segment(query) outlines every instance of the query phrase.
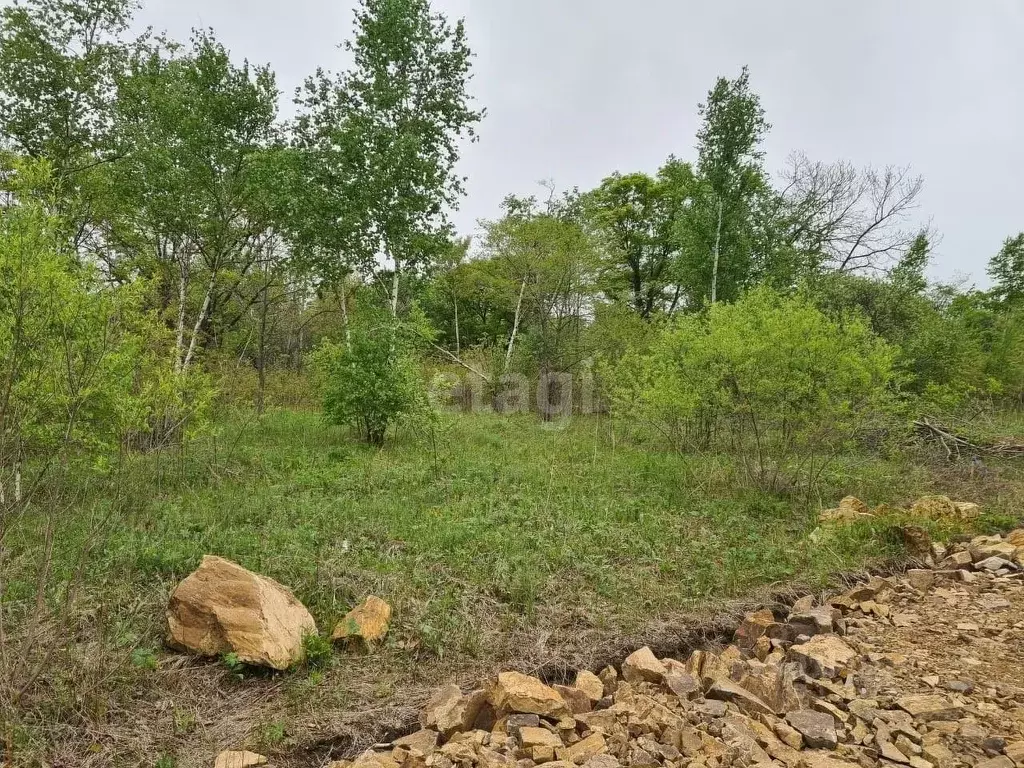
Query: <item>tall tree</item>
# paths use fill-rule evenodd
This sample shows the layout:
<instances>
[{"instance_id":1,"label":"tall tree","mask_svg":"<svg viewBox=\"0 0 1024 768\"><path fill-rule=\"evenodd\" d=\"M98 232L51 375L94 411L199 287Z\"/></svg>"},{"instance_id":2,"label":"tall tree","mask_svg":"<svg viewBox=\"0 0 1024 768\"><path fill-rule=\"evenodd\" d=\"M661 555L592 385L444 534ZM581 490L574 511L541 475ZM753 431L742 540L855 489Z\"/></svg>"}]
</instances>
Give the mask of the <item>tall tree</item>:
<instances>
[{"instance_id":1,"label":"tall tree","mask_svg":"<svg viewBox=\"0 0 1024 768\"><path fill-rule=\"evenodd\" d=\"M161 40L141 48L119 86L117 137L122 158L110 168L109 240L126 263L110 263L111 272L152 274L163 291L163 308L174 313L177 369L187 372L216 312L238 291L269 245L271 217L267 209L265 188L273 183L261 159L274 143L277 89L270 68L233 64L227 50L208 33L197 33L187 50Z\"/></svg>"},{"instance_id":2,"label":"tall tree","mask_svg":"<svg viewBox=\"0 0 1024 768\"><path fill-rule=\"evenodd\" d=\"M710 274L707 281L712 304L722 297L734 298L750 268L750 215L754 196L766 186L762 170L763 152L759 145L770 127L758 96L750 90L748 69L744 67L736 80L719 78L706 101L699 107L703 122L698 134L698 172L705 193L699 197L691 218L691 231L703 229L703 240L710 240ZM695 217L703 222L693 227ZM706 270L697 268L698 274Z\"/></svg>"},{"instance_id":3,"label":"tall tree","mask_svg":"<svg viewBox=\"0 0 1024 768\"><path fill-rule=\"evenodd\" d=\"M462 20L452 26L443 15L432 12L429 0L362 0L356 13L355 38L344 46L354 57L353 70L334 80L320 70L308 80L298 99L303 111L298 124L301 144L314 150L320 164L319 177L332 179L345 190L335 195L335 210L317 204L316 210L346 224L334 242L324 243L319 249L323 258L344 261L380 278L382 258L390 267L389 305L393 316L397 316L402 275L420 266L450 241L449 211L457 206L463 191L463 179L455 173L462 138L472 138L483 113L472 108L467 90L471 57Z\"/></svg>"},{"instance_id":4,"label":"tall tree","mask_svg":"<svg viewBox=\"0 0 1024 768\"><path fill-rule=\"evenodd\" d=\"M991 260L988 267L988 273L994 283L994 290L997 296L1007 302L1015 302L1024 296L1024 231L1015 237L1007 238L999 252Z\"/></svg>"},{"instance_id":5,"label":"tall tree","mask_svg":"<svg viewBox=\"0 0 1024 768\"><path fill-rule=\"evenodd\" d=\"M585 208L599 233L608 257L608 268L604 270L603 291L613 298L626 294L633 309L645 319L650 319L655 312L674 309L679 299L679 291L675 281L674 263L678 248L674 233L674 228L685 206L691 202L693 171L689 164L670 158L655 179L645 173L615 174L605 179L598 188L585 197Z\"/></svg>"}]
</instances>

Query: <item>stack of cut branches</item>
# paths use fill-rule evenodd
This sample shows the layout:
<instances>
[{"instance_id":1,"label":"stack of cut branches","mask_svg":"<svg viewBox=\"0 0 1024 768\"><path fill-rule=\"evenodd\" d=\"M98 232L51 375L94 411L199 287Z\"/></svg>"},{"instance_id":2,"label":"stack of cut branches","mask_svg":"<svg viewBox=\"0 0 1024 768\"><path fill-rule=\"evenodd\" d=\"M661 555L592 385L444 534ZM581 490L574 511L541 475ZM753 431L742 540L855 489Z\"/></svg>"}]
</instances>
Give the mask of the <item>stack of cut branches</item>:
<instances>
[{"instance_id":1,"label":"stack of cut branches","mask_svg":"<svg viewBox=\"0 0 1024 768\"><path fill-rule=\"evenodd\" d=\"M925 440L935 441L941 443L950 458L959 458L964 455L969 456L985 455L994 456L1011 456L1024 455L1024 443L1002 440L992 443L979 443L956 434L949 429L932 421L926 417L913 422L917 433Z\"/></svg>"}]
</instances>

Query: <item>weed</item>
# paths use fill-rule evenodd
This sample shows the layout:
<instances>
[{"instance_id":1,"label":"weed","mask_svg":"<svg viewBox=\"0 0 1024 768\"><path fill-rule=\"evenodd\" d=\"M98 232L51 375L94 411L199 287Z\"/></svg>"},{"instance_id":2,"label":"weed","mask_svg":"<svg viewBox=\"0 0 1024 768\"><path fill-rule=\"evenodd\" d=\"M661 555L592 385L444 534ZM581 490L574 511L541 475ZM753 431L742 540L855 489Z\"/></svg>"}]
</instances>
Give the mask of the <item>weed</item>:
<instances>
[{"instance_id":1,"label":"weed","mask_svg":"<svg viewBox=\"0 0 1024 768\"><path fill-rule=\"evenodd\" d=\"M308 633L303 636L302 641L304 653L304 665L311 670L317 670L329 668L333 662L334 656L331 641L315 633Z\"/></svg>"}]
</instances>

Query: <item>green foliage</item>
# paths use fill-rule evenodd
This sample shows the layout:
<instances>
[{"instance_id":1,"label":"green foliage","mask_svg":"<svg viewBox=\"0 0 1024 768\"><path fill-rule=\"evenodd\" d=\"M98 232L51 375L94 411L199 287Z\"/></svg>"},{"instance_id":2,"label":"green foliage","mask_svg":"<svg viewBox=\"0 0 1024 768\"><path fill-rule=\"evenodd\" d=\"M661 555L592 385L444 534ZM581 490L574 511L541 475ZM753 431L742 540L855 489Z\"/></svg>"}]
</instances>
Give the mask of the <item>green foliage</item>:
<instances>
[{"instance_id":1,"label":"green foliage","mask_svg":"<svg viewBox=\"0 0 1024 768\"><path fill-rule=\"evenodd\" d=\"M330 639L323 637L316 633L308 633L303 636L302 643L304 655L303 663L309 670L321 670L330 668L334 661L333 647Z\"/></svg>"},{"instance_id":2,"label":"green foliage","mask_svg":"<svg viewBox=\"0 0 1024 768\"><path fill-rule=\"evenodd\" d=\"M351 426L371 445L382 445L389 427L401 420L427 412L426 390L415 357L415 328L379 313L369 312L351 324L343 343L324 341L310 358L317 375L326 417L331 423Z\"/></svg>"},{"instance_id":3,"label":"green foliage","mask_svg":"<svg viewBox=\"0 0 1024 768\"><path fill-rule=\"evenodd\" d=\"M612 300L625 301L644 319L650 319L655 312L675 311L683 297L677 283L675 230L696 185L690 165L671 158L655 179L642 173L624 175L616 173L605 179L597 189L587 195L584 201L585 210L597 228L607 254L607 264L602 274L601 288Z\"/></svg>"},{"instance_id":4,"label":"green foliage","mask_svg":"<svg viewBox=\"0 0 1024 768\"><path fill-rule=\"evenodd\" d=\"M998 254L991 259L988 268L988 274L992 278L996 295L1003 300L1010 302L1015 302L1024 297L1024 231L1015 237L1007 238Z\"/></svg>"},{"instance_id":5,"label":"green foliage","mask_svg":"<svg viewBox=\"0 0 1024 768\"><path fill-rule=\"evenodd\" d=\"M758 96L750 89L748 69L744 67L737 79L719 78L700 109L703 122L698 134L697 183L694 187L693 201L677 224L677 238L681 247L680 276L694 307L721 300L734 301L748 284L755 271L756 210L769 186L762 169L763 153L760 145L770 127Z\"/></svg>"},{"instance_id":6,"label":"green foliage","mask_svg":"<svg viewBox=\"0 0 1024 768\"><path fill-rule=\"evenodd\" d=\"M157 660L155 652L150 648L140 647L134 649L131 656L131 661L133 666L138 669L149 670L151 671L157 669Z\"/></svg>"},{"instance_id":7,"label":"green foliage","mask_svg":"<svg viewBox=\"0 0 1024 768\"><path fill-rule=\"evenodd\" d=\"M774 491L796 481L814 482L826 462L849 445L868 420L889 412L889 386L894 382L894 350L872 334L866 324L852 317L841 324L832 322L803 298L783 298L766 289L755 290L734 304L711 307L709 315L686 318L666 329L647 354L627 354L610 373L611 390L617 413L628 420L641 420L659 431L679 450L714 445L741 453L748 473L761 486Z\"/></svg>"},{"instance_id":8,"label":"green foliage","mask_svg":"<svg viewBox=\"0 0 1024 768\"><path fill-rule=\"evenodd\" d=\"M355 37L344 46L354 59L353 69L333 82L322 70L308 80L297 98L304 109L297 124L297 144L310 153L312 175L303 177L310 215L296 223L297 240L313 254L326 276L335 277L357 269L371 275L379 270L378 254L384 253L393 263L392 313L396 314L401 274L422 267L446 247L450 228L446 212L456 206L463 192L462 179L455 172L461 138L472 138L483 113L472 108L467 91L471 54L461 20L452 26L443 15L432 12L429 0L361 0L356 12Z\"/></svg>"},{"instance_id":9,"label":"green foliage","mask_svg":"<svg viewBox=\"0 0 1024 768\"><path fill-rule=\"evenodd\" d=\"M3 400L0 405L4 428L0 437L0 465L8 467L27 458L49 459L58 451L79 452L94 459L114 451L128 434L149 429L153 415L164 411L181 391L174 387L165 353L166 335L145 307L145 283L111 287L93 267L79 265L67 249L60 221L48 213L32 192L46 187L50 176L46 164L19 163L12 171L23 201L0 212L0 351Z\"/></svg>"}]
</instances>

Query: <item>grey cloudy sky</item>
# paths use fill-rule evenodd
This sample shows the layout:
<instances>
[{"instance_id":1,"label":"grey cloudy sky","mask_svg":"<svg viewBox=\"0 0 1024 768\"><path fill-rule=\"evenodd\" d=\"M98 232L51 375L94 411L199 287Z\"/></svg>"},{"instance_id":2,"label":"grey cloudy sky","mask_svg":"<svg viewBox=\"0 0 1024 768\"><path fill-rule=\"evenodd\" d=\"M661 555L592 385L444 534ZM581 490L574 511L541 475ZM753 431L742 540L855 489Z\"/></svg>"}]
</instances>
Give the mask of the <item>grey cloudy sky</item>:
<instances>
[{"instance_id":1,"label":"grey cloudy sky","mask_svg":"<svg viewBox=\"0 0 1024 768\"><path fill-rule=\"evenodd\" d=\"M473 233L476 219L493 216L506 193L538 193L537 181L551 178L562 188L592 186L613 170L654 172L670 153L692 158L699 103L718 75L734 76L745 63L774 127L766 144L769 168L778 169L792 150L802 150L815 160L849 160L859 164L910 164L927 179L920 214L944 235L932 269L933 277L946 280L963 273L984 284L984 266L1006 237L1024 229L1024 198L1018 185L1024 172L1024 4L1018 0L861 0L849 3L786 0L700 3L663 0L434 0L435 7L452 17L464 17L476 57L473 93L488 112L479 143L466 148L462 170L469 178L468 196L455 220L461 232ZM293 88L318 66L339 70L347 62L336 44L350 34L353 0L146 0L139 20L184 38L192 26L213 27L236 56L273 65L287 103Z\"/></svg>"}]
</instances>

